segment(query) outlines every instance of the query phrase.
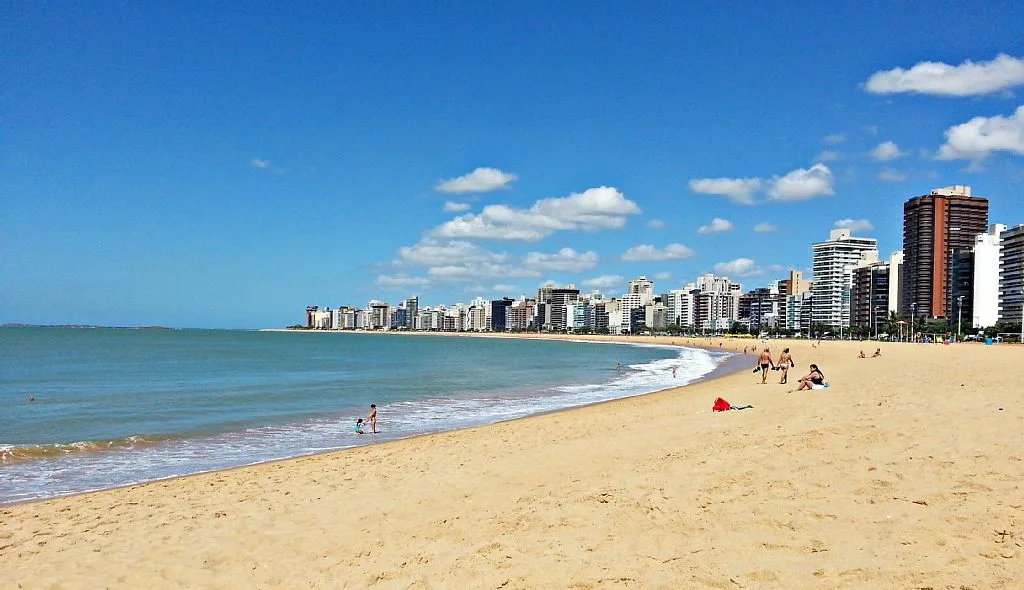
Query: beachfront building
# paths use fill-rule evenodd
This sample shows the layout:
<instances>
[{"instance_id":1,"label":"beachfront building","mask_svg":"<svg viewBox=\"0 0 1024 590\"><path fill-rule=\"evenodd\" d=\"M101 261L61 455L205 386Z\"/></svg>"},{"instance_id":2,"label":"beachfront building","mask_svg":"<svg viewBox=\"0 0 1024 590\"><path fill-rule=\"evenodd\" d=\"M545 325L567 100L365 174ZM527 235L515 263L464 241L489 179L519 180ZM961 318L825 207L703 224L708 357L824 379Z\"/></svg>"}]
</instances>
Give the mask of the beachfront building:
<instances>
[{"instance_id":1,"label":"beachfront building","mask_svg":"<svg viewBox=\"0 0 1024 590\"><path fill-rule=\"evenodd\" d=\"M644 312L643 322L646 327L652 330L663 330L667 325L667 307L657 298L654 302L648 304L643 308Z\"/></svg>"},{"instance_id":2,"label":"beachfront building","mask_svg":"<svg viewBox=\"0 0 1024 590\"><path fill-rule=\"evenodd\" d=\"M707 273L698 277L696 283L686 286L683 290L690 290L693 296L693 328L703 332L727 331L739 317L739 302L742 291L742 285L733 282L727 277Z\"/></svg>"},{"instance_id":3,"label":"beachfront building","mask_svg":"<svg viewBox=\"0 0 1024 590\"><path fill-rule=\"evenodd\" d=\"M787 280L772 282L769 287L755 289L744 294L739 297L737 321L747 326L751 331L779 327L785 323L787 303L785 292Z\"/></svg>"},{"instance_id":4,"label":"beachfront building","mask_svg":"<svg viewBox=\"0 0 1024 590\"><path fill-rule=\"evenodd\" d=\"M654 300L654 283L642 275L628 283L626 296L633 295L637 296L643 306Z\"/></svg>"},{"instance_id":5,"label":"beachfront building","mask_svg":"<svg viewBox=\"0 0 1024 590\"><path fill-rule=\"evenodd\" d=\"M504 332L506 329L506 310L511 307L513 300L509 298L505 297L499 300L492 300L490 303L491 316L490 321L490 331L495 332Z\"/></svg>"},{"instance_id":6,"label":"beachfront building","mask_svg":"<svg viewBox=\"0 0 1024 590\"><path fill-rule=\"evenodd\" d=\"M1022 304L1024 304L1024 225L1019 225L1001 232L1000 237L1001 248L1000 255L999 286L999 321L1006 323L1020 323L1022 319Z\"/></svg>"},{"instance_id":7,"label":"beachfront building","mask_svg":"<svg viewBox=\"0 0 1024 590\"><path fill-rule=\"evenodd\" d=\"M949 187L934 189L929 194L909 199L904 205L904 245L905 261L901 278L901 313L920 317L949 318L955 321L957 309L953 295L951 276L954 254L973 249L976 236L985 233L988 222L988 199L972 196L971 186L955 185Z\"/></svg>"},{"instance_id":8,"label":"beachfront building","mask_svg":"<svg viewBox=\"0 0 1024 590\"><path fill-rule=\"evenodd\" d=\"M695 284L689 284L686 288L680 289L674 289L662 295L661 299L665 307L666 320L666 325L674 325L686 328L692 328L694 324L694 294L699 292L696 288Z\"/></svg>"},{"instance_id":9,"label":"beachfront building","mask_svg":"<svg viewBox=\"0 0 1024 590\"><path fill-rule=\"evenodd\" d=\"M806 291L801 293L787 296L786 319L786 328L794 331L798 333L808 333L811 326L813 306L813 295L811 291Z\"/></svg>"},{"instance_id":10,"label":"beachfront building","mask_svg":"<svg viewBox=\"0 0 1024 590\"><path fill-rule=\"evenodd\" d=\"M602 299L594 300L592 299L590 303L586 308L584 312L584 326L593 331L609 329L609 318L606 308L607 302Z\"/></svg>"},{"instance_id":11,"label":"beachfront building","mask_svg":"<svg viewBox=\"0 0 1024 590\"><path fill-rule=\"evenodd\" d=\"M838 330L850 326L850 297L853 269L865 263L873 263L878 261L877 241L873 238L853 237L849 229L833 229L827 241L813 244L812 249L813 254L812 267L814 278L814 284L812 290L813 303L812 322Z\"/></svg>"},{"instance_id":12,"label":"beachfront building","mask_svg":"<svg viewBox=\"0 0 1024 590\"><path fill-rule=\"evenodd\" d=\"M1008 228L1002 224L992 224L986 233L977 235L973 251L973 272L971 292L972 305L971 328L982 328L996 325L999 319L999 278L1001 243L1001 234Z\"/></svg>"}]
</instances>

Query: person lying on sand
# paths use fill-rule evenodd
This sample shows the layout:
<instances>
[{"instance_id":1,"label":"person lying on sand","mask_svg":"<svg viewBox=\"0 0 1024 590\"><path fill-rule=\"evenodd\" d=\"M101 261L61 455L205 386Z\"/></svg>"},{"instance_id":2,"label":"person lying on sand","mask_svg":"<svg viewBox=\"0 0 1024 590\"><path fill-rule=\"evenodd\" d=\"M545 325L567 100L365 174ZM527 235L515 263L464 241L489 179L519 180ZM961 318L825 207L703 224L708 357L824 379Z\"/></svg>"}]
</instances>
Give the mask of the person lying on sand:
<instances>
[{"instance_id":1,"label":"person lying on sand","mask_svg":"<svg viewBox=\"0 0 1024 590\"><path fill-rule=\"evenodd\" d=\"M876 348L876 350L872 356L872 358L876 358L881 356L881 353L880 348Z\"/></svg>"}]
</instances>

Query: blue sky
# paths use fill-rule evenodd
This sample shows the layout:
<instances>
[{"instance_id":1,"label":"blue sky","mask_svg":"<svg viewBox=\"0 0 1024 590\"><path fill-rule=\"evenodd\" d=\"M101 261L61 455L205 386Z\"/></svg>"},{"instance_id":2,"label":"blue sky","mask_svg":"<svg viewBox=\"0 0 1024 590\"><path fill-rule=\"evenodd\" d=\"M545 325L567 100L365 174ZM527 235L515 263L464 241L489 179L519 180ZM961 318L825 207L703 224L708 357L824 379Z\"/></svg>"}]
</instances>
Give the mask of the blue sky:
<instances>
[{"instance_id":1,"label":"blue sky","mask_svg":"<svg viewBox=\"0 0 1024 590\"><path fill-rule=\"evenodd\" d=\"M902 202L936 187L966 183L991 200L991 221L1024 224L1024 109L1024 50L1019 3L930 3L927 9L868 3L776 6L652 4L639 8L607 3L450 3L427 6L386 2L283 7L193 5L173 8L143 3L16 3L0 18L2 132L0 148L0 322L267 328L301 322L306 304L337 306L418 294L425 305L531 292L548 280L616 293L637 273L655 277L660 292L717 269L753 288L810 264L810 245L843 220L878 240L883 255L901 246Z\"/></svg>"}]
</instances>

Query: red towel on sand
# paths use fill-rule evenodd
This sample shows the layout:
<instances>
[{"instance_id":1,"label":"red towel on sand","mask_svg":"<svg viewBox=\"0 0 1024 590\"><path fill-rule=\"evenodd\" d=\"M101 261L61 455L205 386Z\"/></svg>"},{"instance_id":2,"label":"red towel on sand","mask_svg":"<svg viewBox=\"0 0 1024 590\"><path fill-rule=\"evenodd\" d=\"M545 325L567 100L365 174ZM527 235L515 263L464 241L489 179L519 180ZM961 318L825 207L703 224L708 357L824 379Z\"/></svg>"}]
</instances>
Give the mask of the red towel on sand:
<instances>
[{"instance_id":1,"label":"red towel on sand","mask_svg":"<svg viewBox=\"0 0 1024 590\"><path fill-rule=\"evenodd\" d=\"M727 401L720 397L715 400L713 407L713 411L718 412L731 410L731 405Z\"/></svg>"}]
</instances>

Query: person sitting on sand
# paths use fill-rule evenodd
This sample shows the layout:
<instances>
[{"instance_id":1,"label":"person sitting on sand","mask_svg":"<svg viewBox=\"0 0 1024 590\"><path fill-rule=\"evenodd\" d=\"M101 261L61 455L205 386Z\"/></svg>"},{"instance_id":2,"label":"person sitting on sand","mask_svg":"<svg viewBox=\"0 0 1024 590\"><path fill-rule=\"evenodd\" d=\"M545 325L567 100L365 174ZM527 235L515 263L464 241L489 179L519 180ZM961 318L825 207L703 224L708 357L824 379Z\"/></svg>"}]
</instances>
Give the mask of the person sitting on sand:
<instances>
[{"instance_id":1,"label":"person sitting on sand","mask_svg":"<svg viewBox=\"0 0 1024 590\"><path fill-rule=\"evenodd\" d=\"M880 348L876 348L876 350L872 356L872 358L876 358L881 356L881 353Z\"/></svg>"},{"instance_id":2,"label":"person sitting on sand","mask_svg":"<svg viewBox=\"0 0 1024 590\"><path fill-rule=\"evenodd\" d=\"M867 358L863 350L861 350L858 356L858 358L864 359L862 358Z\"/></svg>"},{"instance_id":3,"label":"person sitting on sand","mask_svg":"<svg viewBox=\"0 0 1024 590\"><path fill-rule=\"evenodd\" d=\"M364 421L362 418L358 418L356 423L354 432L361 435L366 433L363 430L363 428Z\"/></svg>"},{"instance_id":4,"label":"person sitting on sand","mask_svg":"<svg viewBox=\"0 0 1024 590\"><path fill-rule=\"evenodd\" d=\"M766 383L767 376L769 368L774 368L774 366L769 348L765 348L759 357L758 363L759 363L762 373L762 384Z\"/></svg>"},{"instance_id":5,"label":"person sitting on sand","mask_svg":"<svg viewBox=\"0 0 1024 590\"><path fill-rule=\"evenodd\" d=\"M811 372L807 375L800 379L800 385L797 389L797 391L804 390L811 390L814 385L824 385L824 376L816 364L811 364L810 366Z\"/></svg>"},{"instance_id":6,"label":"person sitting on sand","mask_svg":"<svg viewBox=\"0 0 1024 590\"><path fill-rule=\"evenodd\" d=\"M782 374L779 384L786 384L788 380L788 369L793 366L794 362L790 354L790 348L785 348L780 355L779 360L776 366L777 369L782 370Z\"/></svg>"}]
</instances>

